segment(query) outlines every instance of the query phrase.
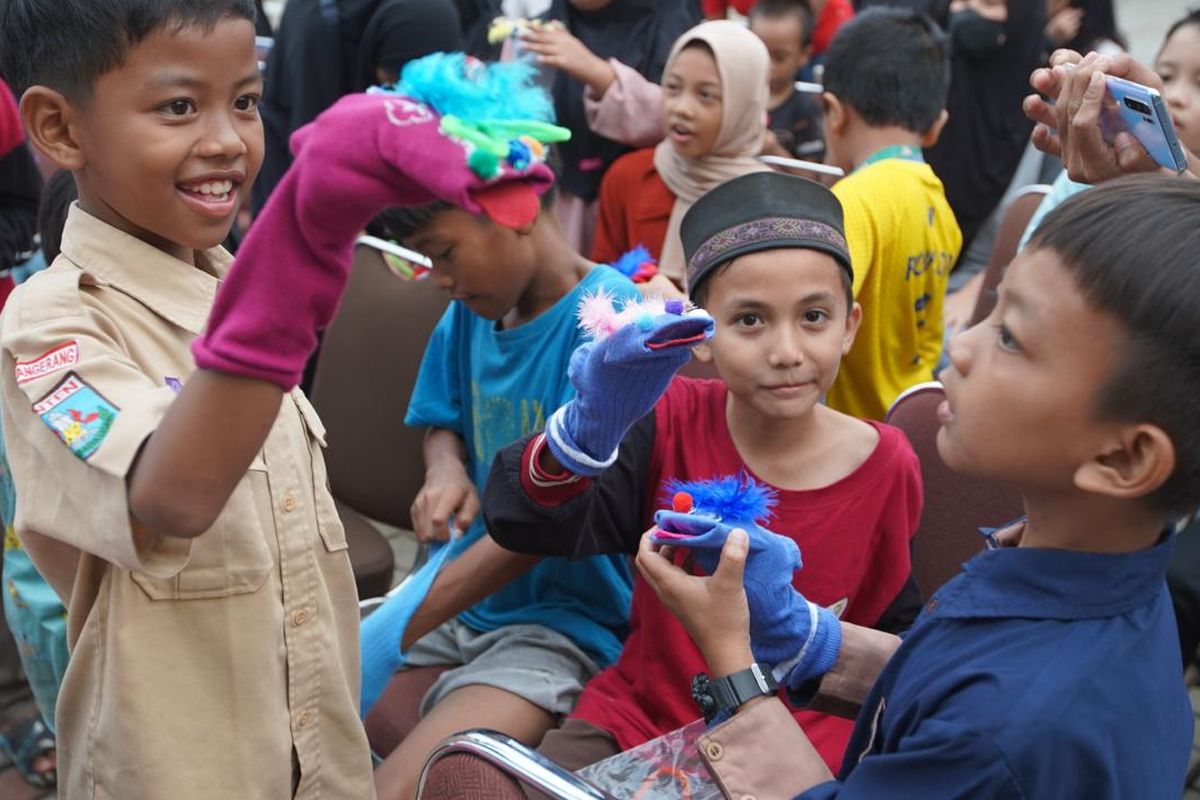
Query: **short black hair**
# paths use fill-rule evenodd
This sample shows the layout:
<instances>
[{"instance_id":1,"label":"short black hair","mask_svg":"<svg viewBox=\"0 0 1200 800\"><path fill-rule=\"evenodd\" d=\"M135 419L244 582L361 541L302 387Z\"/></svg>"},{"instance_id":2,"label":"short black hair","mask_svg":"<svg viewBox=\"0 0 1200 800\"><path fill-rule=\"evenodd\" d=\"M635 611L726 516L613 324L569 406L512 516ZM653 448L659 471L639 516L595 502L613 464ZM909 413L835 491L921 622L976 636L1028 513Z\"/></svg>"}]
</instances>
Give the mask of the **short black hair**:
<instances>
[{"instance_id":1,"label":"short black hair","mask_svg":"<svg viewBox=\"0 0 1200 800\"><path fill-rule=\"evenodd\" d=\"M1195 25L1200 26L1200 8L1192 8L1183 17L1175 21L1169 28L1162 41L1163 46L1180 28L1190 25Z\"/></svg>"},{"instance_id":2,"label":"short black hair","mask_svg":"<svg viewBox=\"0 0 1200 800\"><path fill-rule=\"evenodd\" d=\"M867 9L841 27L827 50L823 76L824 88L856 112L869 126L878 127L897 125L917 134L928 132L945 108L950 81L950 65L948 41L941 29L926 15L910 10L877 7Z\"/></svg>"},{"instance_id":3,"label":"short black hair","mask_svg":"<svg viewBox=\"0 0 1200 800\"><path fill-rule=\"evenodd\" d=\"M73 174L69 171L60 169L50 176L43 189L39 203L37 226L44 258L47 264L52 263L60 252L63 231L70 206L79 197Z\"/></svg>"},{"instance_id":4,"label":"short black hair","mask_svg":"<svg viewBox=\"0 0 1200 800\"><path fill-rule=\"evenodd\" d=\"M86 99L100 76L120 66L129 50L152 33L167 26L182 28L199 24L210 31L222 18L233 17L255 21L255 0L0 0L0 71L19 94L33 85L44 85L75 99Z\"/></svg>"},{"instance_id":5,"label":"short black hair","mask_svg":"<svg viewBox=\"0 0 1200 800\"><path fill-rule=\"evenodd\" d=\"M1157 425L1167 434L1175 447L1176 465L1171 477L1149 499L1158 509L1172 516L1190 513L1200 505L1200 416L1196 406L1200 393L1200 317L1200 183L1184 178L1150 175L1115 179L1074 197L1048 215L1029 241L1029 248L1053 251L1073 276L1088 305L1117 319L1129 336L1125 352L1116 354L1117 367L1111 382L1096 398L1094 412L1099 418Z\"/></svg>"},{"instance_id":6,"label":"short black hair","mask_svg":"<svg viewBox=\"0 0 1200 800\"><path fill-rule=\"evenodd\" d=\"M800 19L802 27L801 47L807 47L811 44L814 24L814 17L810 4L805 0L759 0L750 11L750 19L761 17L775 19L788 16L795 16Z\"/></svg>"},{"instance_id":7,"label":"short black hair","mask_svg":"<svg viewBox=\"0 0 1200 800\"><path fill-rule=\"evenodd\" d=\"M405 242L423 228L429 225L439 214L458 207L446 201L438 200L424 205L403 207L392 207L382 212L374 218L368 227L368 231L375 235L401 242ZM546 163L555 175L555 183L540 197L540 205L543 212L553 212L557 197L557 181L560 174L561 160L556 148L547 145L546 152Z\"/></svg>"}]
</instances>

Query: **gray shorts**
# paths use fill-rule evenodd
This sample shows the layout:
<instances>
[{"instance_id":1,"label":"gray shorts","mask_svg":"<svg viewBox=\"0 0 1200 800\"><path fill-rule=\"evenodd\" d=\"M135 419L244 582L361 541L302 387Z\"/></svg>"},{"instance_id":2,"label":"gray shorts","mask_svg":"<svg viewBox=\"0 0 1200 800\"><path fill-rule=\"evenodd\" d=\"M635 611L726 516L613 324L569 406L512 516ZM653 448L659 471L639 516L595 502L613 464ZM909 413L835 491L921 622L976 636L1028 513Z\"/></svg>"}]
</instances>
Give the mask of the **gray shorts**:
<instances>
[{"instance_id":1,"label":"gray shorts","mask_svg":"<svg viewBox=\"0 0 1200 800\"><path fill-rule=\"evenodd\" d=\"M439 677L422 699L419 713L424 716L451 691L470 685L489 685L510 692L554 715L565 715L571 711L585 683L599 671L599 666L567 637L547 627L531 624L511 625L489 632L476 631L455 618L442 625L413 644L407 654L406 667L456 665Z\"/></svg>"}]
</instances>

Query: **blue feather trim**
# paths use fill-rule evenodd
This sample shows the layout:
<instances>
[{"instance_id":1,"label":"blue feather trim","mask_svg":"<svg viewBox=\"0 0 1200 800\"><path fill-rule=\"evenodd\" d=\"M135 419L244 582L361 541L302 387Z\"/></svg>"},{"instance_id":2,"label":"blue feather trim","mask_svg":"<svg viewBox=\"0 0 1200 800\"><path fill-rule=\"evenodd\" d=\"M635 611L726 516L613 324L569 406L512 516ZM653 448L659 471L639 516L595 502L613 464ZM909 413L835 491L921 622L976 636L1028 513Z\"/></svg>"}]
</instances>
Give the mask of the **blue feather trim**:
<instances>
[{"instance_id":1,"label":"blue feather trim","mask_svg":"<svg viewBox=\"0 0 1200 800\"><path fill-rule=\"evenodd\" d=\"M748 523L763 524L768 520L777 501L777 494L775 490L755 480L743 471L738 474L705 480L684 482L675 480L668 481L666 488L669 498L680 491L690 494L693 500L693 511L710 514L727 523Z\"/></svg>"},{"instance_id":2,"label":"blue feather trim","mask_svg":"<svg viewBox=\"0 0 1200 800\"><path fill-rule=\"evenodd\" d=\"M616 269L628 277L632 277L644 263L653 260L649 252L644 246L639 244L633 249L620 256L612 265Z\"/></svg>"},{"instance_id":3,"label":"blue feather trim","mask_svg":"<svg viewBox=\"0 0 1200 800\"><path fill-rule=\"evenodd\" d=\"M431 107L441 116L452 115L469 122L489 120L534 120L545 122L554 122L553 103L548 93L534 82L538 68L520 60L501 63L486 64L462 53L436 53L408 62L403 68L398 82L391 91L410 97Z\"/></svg>"}]
</instances>

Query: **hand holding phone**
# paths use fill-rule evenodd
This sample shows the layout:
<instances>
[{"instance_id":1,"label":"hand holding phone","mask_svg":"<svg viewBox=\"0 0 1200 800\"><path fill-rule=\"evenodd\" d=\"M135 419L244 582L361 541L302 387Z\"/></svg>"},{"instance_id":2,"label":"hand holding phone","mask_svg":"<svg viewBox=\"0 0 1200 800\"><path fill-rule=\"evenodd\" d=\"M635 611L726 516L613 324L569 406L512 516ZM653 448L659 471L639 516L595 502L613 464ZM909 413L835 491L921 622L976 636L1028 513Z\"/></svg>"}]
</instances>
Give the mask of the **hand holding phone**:
<instances>
[{"instance_id":1,"label":"hand holding phone","mask_svg":"<svg viewBox=\"0 0 1200 800\"><path fill-rule=\"evenodd\" d=\"M1118 130L1126 130L1135 137L1151 157L1161 166L1177 173L1185 171L1188 165L1186 157L1177 137L1171 118L1161 95L1157 90L1144 85L1113 76L1105 76L1108 93L1115 105Z\"/></svg>"}]
</instances>

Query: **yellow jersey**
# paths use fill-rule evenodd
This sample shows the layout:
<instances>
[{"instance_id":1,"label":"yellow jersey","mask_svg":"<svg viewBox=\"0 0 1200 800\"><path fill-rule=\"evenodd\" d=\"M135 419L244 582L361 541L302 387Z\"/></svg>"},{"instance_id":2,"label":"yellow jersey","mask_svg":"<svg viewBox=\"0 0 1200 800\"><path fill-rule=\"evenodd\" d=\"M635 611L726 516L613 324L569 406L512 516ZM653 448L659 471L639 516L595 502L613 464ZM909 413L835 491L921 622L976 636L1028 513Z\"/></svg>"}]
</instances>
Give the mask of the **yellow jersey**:
<instances>
[{"instance_id":1,"label":"yellow jersey","mask_svg":"<svg viewBox=\"0 0 1200 800\"><path fill-rule=\"evenodd\" d=\"M909 386L932 379L943 347L943 308L949 272L957 261L963 243L960 228L945 196L943 185L929 166L917 158L885 157L867 163L832 187L843 207L846 233L854 272L853 293L863 310L863 318L854 345L841 364L839 374L827 397L828 406L857 417L881 420L894 399ZM916 154L911 147L903 151Z\"/></svg>"}]
</instances>

